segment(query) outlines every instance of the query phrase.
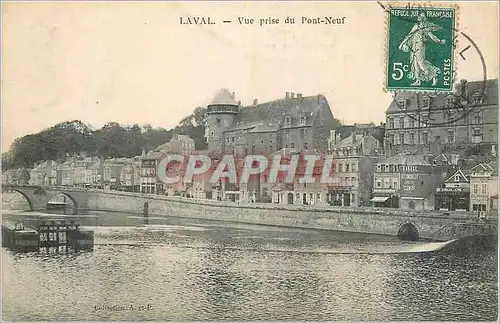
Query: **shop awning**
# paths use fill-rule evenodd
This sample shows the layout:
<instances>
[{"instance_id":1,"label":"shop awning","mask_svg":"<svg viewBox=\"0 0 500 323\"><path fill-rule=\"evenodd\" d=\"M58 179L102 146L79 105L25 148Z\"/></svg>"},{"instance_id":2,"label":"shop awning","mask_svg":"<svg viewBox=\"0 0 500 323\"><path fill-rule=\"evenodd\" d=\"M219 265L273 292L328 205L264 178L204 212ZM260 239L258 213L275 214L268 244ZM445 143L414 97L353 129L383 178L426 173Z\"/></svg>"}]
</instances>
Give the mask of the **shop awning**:
<instances>
[{"instance_id":1,"label":"shop awning","mask_svg":"<svg viewBox=\"0 0 500 323\"><path fill-rule=\"evenodd\" d=\"M388 199L390 198L386 196L376 196L374 197L369 201L374 202L384 202Z\"/></svg>"}]
</instances>

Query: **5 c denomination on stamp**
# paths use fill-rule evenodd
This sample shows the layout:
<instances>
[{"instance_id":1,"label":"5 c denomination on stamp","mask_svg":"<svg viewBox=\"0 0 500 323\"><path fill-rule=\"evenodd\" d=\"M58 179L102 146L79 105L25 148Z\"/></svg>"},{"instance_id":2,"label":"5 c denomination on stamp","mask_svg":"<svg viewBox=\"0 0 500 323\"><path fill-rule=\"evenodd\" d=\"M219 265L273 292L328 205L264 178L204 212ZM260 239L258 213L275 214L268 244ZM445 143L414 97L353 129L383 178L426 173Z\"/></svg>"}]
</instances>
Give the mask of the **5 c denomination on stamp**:
<instances>
[{"instance_id":1,"label":"5 c denomination on stamp","mask_svg":"<svg viewBox=\"0 0 500 323\"><path fill-rule=\"evenodd\" d=\"M426 91L452 91L454 78L454 50L456 7L427 7L393 6L388 9L387 44L387 60L386 85L387 90Z\"/></svg>"}]
</instances>

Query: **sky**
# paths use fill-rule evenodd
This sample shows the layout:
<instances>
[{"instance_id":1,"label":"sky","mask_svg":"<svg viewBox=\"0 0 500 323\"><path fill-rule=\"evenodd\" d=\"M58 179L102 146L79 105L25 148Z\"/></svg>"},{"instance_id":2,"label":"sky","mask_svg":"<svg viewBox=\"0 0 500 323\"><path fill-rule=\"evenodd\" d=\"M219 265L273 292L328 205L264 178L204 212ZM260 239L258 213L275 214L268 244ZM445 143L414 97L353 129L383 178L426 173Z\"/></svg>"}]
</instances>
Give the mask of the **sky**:
<instances>
[{"instance_id":1,"label":"sky","mask_svg":"<svg viewBox=\"0 0 500 323\"><path fill-rule=\"evenodd\" d=\"M2 11L2 152L7 151L14 139L52 126L62 121L80 120L97 128L111 121L127 124L148 124L169 129L199 106L206 106L219 89L228 88L244 104L251 104L255 98L262 102L284 97L286 92L302 93L303 96L325 94L334 115L348 124L385 121L384 114L391 100L391 94L384 92L385 60L386 14L378 2L252 2L142 2L3 2ZM475 41L485 59L488 78L498 78L498 2L459 2L458 29ZM483 77L481 60L475 50L469 48L464 59L457 59L457 79L479 80ZM301 17L315 18L319 16L345 17L344 25L300 24ZM180 17L211 17L216 25L180 25ZM280 24L259 26L260 18L279 18ZM255 18L254 25L240 25L236 23L238 17ZM463 37L458 37L458 48L465 47L470 43ZM282 24L287 15L295 19L295 25ZM232 24L224 24L221 20L232 20Z\"/></svg>"}]
</instances>

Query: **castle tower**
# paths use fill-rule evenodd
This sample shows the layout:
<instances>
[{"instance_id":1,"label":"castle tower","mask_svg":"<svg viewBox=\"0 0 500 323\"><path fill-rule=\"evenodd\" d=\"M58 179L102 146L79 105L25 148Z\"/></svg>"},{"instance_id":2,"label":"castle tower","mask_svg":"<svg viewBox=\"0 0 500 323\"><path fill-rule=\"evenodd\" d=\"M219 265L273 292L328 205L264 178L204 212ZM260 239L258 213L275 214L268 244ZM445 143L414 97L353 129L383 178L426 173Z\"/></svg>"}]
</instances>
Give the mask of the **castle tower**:
<instances>
[{"instance_id":1,"label":"castle tower","mask_svg":"<svg viewBox=\"0 0 500 323\"><path fill-rule=\"evenodd\" d=\"M238 113L238 104L235 100L234 93L232 95L227 89L223 89L217 92L211 103L207 107L207 125L206 134L209 154L219 154L224 152L224 140L223 131L233 126L234 119Z\"/></svg>"}]
</instances>

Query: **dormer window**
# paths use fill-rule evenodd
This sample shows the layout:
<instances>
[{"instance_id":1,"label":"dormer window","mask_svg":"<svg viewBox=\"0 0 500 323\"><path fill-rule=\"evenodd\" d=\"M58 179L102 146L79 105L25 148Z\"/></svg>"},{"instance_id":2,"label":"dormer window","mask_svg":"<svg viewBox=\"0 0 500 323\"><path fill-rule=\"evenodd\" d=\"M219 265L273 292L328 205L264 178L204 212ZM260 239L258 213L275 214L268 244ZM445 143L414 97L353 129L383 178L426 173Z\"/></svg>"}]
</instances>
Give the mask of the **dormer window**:
<instances>
[{"instance_id":1,"label":"dormer window","mask_svg":"<svg viewBox=\"0 0 500 323\"><path fill-rule=\"evenodd\" d=\"M454 180L455 182L459 182L460 180L460 176L459 175L455 175Z\"/></svg>"},{"instance_id":2,"label":"dormer window","mask_svg":"<svg viewBox=\"0 0 500 323\"><path fill-rule=\"evenodd\" d=\"M288 115L285 119L285 126L291 126L291 117L289 116Z\"/></svg>"},{"instance_id":3,"label":"dormer window","mask_svg":"<svg viewBox=\"0 0 500 323\"><path fill-rule=\"evenodd\" d=\"M477 92L473 94L473 104L481 104L482 102L482 97L481 93Z\"/></svg>"},{"instance_id":4,"label":"dormer window","mask_svg":"<svg viewBox=\"0 0 500 323\"><path fill-rule=\"evenodd\" d=\"M401 99L399 100L398 101L398 105L401 110L406 110L408 105L408 99Z\"/></svg>"},{"instance_id":5,"label":"dormer window","mask_svg":"<svg viewBox=\"0 0 500 323\"><path fill-rule=\"evenodd\" d=\"M430 97L424 97L422 100L422 109L429 109L430 107Z\"/></svg>"},{"instance_id":6,"label":"dormer window","mask_svg":"<svg viewBox=\"0 0 500 323\"><path fill-rule=\"evenodd\" d=\"M305 116L301 116L300 121L300 125L305 125L306 123L307 117Z\"/></svg>"}]
</instances>

